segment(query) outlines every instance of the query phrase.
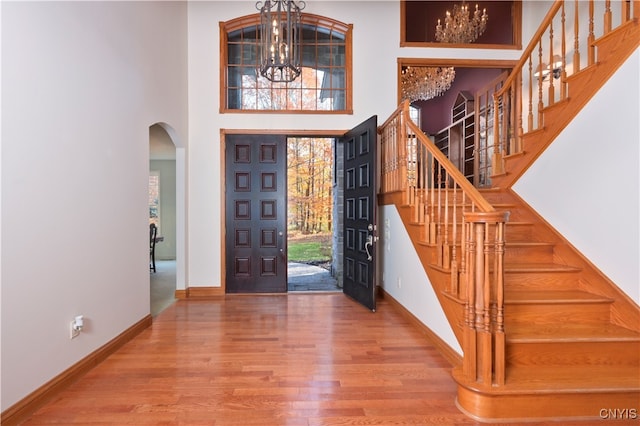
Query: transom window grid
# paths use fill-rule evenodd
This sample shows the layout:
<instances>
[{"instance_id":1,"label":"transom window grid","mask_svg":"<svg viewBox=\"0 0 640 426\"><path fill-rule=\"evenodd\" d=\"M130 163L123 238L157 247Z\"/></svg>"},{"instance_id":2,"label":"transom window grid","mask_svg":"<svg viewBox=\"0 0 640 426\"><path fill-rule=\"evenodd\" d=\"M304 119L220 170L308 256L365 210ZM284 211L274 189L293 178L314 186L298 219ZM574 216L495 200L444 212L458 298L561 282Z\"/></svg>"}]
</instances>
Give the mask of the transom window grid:
<instances>
[{"instance_id":1,"label":"transom window grid","mask_svg":"<svg viewBox=\"0 0 640 426\"><path fill-rule=\"evenodd\" d=\"M352 26L316 15L302 14L303 30L301 39L302 53L302 75L294 81L287 83L274 83L259 75L257 71L259 60L259 45L258 30L261 18L257 14L221 23L221 61L222 65L221 92L221 112L255 112L352 113L351 88L351 38Z\"/></svg>"}]
</instances>

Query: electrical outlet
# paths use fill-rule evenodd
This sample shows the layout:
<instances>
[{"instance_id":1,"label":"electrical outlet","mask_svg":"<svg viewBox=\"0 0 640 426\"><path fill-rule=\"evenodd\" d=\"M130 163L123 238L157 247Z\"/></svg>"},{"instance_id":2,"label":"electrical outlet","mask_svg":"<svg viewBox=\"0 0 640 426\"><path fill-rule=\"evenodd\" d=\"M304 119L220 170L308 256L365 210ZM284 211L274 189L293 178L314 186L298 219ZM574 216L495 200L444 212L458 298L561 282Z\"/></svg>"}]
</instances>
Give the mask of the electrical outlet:
<instances>
[{"instance_id":1,"label":"electrical outlet","mask_svg":"<svg viewBox=\"0 0 640 426\"><path fill-rule=\"evenodd\" d=\"M397 280L397 287L400 288L401 288L401 277L398 277Z\"/></svg>"},{"instance_id":2,"label":"electrical outlet","mask_svg":"<svg viewBox=\"0 0 640 426\"><path fill-rule=\"evenodd\" d=\"M73 339L79 336L81 331L80 329L76 327L76 321L74 320L73 319L70 323L70 339Z\"/></svg>"}]
</instances>

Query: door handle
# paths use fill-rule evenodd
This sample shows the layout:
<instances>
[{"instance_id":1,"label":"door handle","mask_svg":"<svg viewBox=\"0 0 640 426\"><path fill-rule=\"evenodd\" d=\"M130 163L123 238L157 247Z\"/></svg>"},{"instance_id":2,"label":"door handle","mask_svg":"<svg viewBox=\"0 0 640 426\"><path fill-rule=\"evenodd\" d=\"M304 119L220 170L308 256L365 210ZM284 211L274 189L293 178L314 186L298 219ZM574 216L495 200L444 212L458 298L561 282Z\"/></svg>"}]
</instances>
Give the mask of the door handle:
<instances>
[{"instance_id":1,"label":"door handle","mask_svg":"<svg viewBox=\"0 0 640 426\"><path fill-rule=\"evenodd\" d=\"M370 248L372 248L374 243L376 242L378 238L374 234L376 230L376 226L373 224L369 224L367 228L370 233L368 234L367 239L365 243L364 248L366 252L368 261L372 261L372 255L369 249Z\"/></svg>"},{"instance_id":2,"label":"door handle","mask_svg":"<svg viewBox=\"0 0 640 426\"><path fill-rule=\"evenodd\" d=\"M279 251L283 256L284 254L284 250L283 246L284 240L283 235L285 234L281 231L279 231L278 234L278 241Z\"/></svg>"},{"instance_id":3,"label":"door handle","mask_svg":"<svg viewBox=\"0 0 640 426\"><path fill-rule=\"evenodd\" d=\"M373 246L373 235L369 234L367 237L367 240L364 247L367 255L367 260L370 261L372 260L372 256L369 250L369 248Z\"/></svg>"}]
</instances>

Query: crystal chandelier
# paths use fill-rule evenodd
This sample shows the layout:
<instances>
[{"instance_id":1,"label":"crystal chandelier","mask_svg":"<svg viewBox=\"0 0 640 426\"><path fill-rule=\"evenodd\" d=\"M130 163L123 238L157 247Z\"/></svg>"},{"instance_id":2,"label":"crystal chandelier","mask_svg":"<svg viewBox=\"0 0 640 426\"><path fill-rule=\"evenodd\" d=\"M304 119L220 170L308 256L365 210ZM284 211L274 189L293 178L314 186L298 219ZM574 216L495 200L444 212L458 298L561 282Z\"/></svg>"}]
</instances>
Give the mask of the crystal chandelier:
<instances>
[{"instance_id":1,"label":"crystal chandelier","mask_svg":"<svg viewBox=\"0 0 640 426\"><path fill-rule=\"evenodd\" d=\"M435 37L438 42L448 43L463 44L472 43L485 31L488 17L485 7L481 14L477 3L472 19L469 14L468 5L463 1L461 6L453 5L453 14L447 10L444 25L444 29L439 18L437 23Z\"/></svg>"},{"instance_id":2,"label":"crystal chandelier","mask_svg":"<svg viewBox=\"0 0 640 426\"><path fill-rule=\"evenodd\" d=\"M304 1L284 0L265 0L263 4L260 0L256 4L256 8L260 10L261 22L259 29L259 43L260 55L259 74L273 82L290 82L296 79L301 73L301 49L300 42L302 29L301 16L301 11L306 5Z\"/></svg>"},{"instance_id":3,"label":"crystal chandelier","mask_svg":"<svg viewBox=\"0 0 640 426\"><path fill-rule=\"evenodd\" d=\"M439 96L450 88L455 77L455 71L453 67L412 67L408 66L402 69L401 80L402 98L410 100L412 102L419 100L428 100Z\"/></svg>"}]
</instances>

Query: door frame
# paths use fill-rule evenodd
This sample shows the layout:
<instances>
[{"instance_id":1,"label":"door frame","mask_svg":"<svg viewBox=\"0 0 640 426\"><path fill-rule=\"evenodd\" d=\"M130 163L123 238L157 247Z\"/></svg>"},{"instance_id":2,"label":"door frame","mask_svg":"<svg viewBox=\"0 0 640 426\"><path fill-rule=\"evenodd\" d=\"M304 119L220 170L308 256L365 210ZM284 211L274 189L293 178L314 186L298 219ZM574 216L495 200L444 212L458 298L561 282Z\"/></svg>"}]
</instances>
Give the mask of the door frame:
<instances>
[{"instance_id":1,"label":"door frame","mask_svg":"<svg viewBox=\"0 0 640 426\"><path fill-rule=\"evenodd\" d=\"M223 129L220 130L220 178L221 184L220 199L221 211L225 213L221 214L220 221L221 238L220 243L221 257L220 280L221 285L220 290L220 294L226 294L226 278L227 274L226 267L226 240L227 236L225 223L226 219L226 163L224 160L226 157L226 135L236 134L259 135L281 135L287 138L294 137L311 137L338 138L344 135L348 130L311 130L277 129Z\"/></svg>"}]
</instances>

